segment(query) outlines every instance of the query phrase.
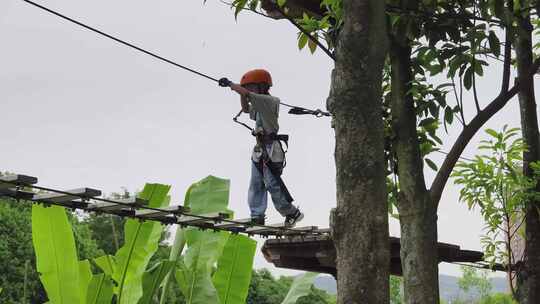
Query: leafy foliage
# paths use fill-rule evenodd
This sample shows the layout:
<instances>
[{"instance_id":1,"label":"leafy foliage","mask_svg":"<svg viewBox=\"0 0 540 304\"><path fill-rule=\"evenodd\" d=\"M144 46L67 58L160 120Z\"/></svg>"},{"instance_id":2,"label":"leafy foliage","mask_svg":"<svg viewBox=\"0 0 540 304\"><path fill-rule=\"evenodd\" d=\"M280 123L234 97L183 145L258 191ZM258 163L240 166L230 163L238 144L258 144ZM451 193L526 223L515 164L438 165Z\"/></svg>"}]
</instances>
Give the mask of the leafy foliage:
<instances>
[{"instance_id":1,"label":"leafy foliage","mask_svg":"<svg viewBox=\"0 0 540 304\"><path fill-rule=\"evenodd\" d=\"M252 278L247 299L245 304L280 304L285 298L292 284L294 278L288 277L281 277L278 279L274 278L270 272L266 269L262 269L253 271ZM335 296L327 294L327 293L312 286L310 292L297 300L296 304L332 304L336 302Z\"/></svg>"},{"instance_id":2,"label":"leafy foliage","mask_svg":"<svg viewBox=\"0 0 540 304\"><path fill-rule=\"evenodd\" d=\"M491 282L489 280L487 271L479 271L478 269L471 267L467 267L461 266L462 273L462 277L458 281L458 285L460 289L466 293L468 293L473 289L477 290L481 298L487 297L490 293L492 288Z\"/></svg>"},{"instance_id":3,"label":"leafy foliage","mask_svg":"<svg viewBox=\"0 0 540 304\"><path fill-rule=\"evenodd\" d=\"M87 304L108 304L112 302L113 294L113 282L110 276L106 274L102 273L93 276L90 282L88 287L87 300Z\"/></svg>"},{"instance_id":4,"label":"leafy foliage","mask_svg":"<svg viewBox=\"0 0 540 304\"><path fill-rule=\"evenodd\" d=\"M310 292L314 280L319 273L308 272L295 278L285 298L281 304L292 304L296 303L298 299L306 295Z\"/></svg>"},{"instance_id":5,"label":"leafy foliage","mask_svg":"<svg viewBox=\"0 0 540 304\"><path fill-rule=\"evenodd\" d=\"M127 219L125 227L125 243L116 254L115 258L117 266L115 271L112 276L114 280L118 283L118 288L116 292L119 304L126 303L135 303L143 296L142 285L142 278L145 270L151 258L157 250L160 237L163 229L159 222L142 222L132 219ZM139 196L143 199L147 200L150 207L159 208L168 205L170 199L167 194L171 186L155 184L147 184Z\"/></svg>"},{"instance_id":6,"label":"leafy foliage","mask_svg":"<svg viewBox=\"0 0 540 304\"><path fill-rule=\"evenodd\" d=\"M402 281L401 277L394 276L390 276L390 304L399 304L403 303L403 296L401 291L402 285Z\"/></svg>"},{"instance_id":7,"label":"leafy foliage","mask_svg":"<svg viewBox=\"0 0 540 304\"><path fill-rule=\"evenodd\" d=\"M523 215L529 201L537 201L540 196L534 189L537 181L539 167L537 163L530 164L536 175L533 179L523 175L522 170L523 164L522 155L526 148L522 139L518 137L519 129L508 129L505 125L500 133L491 129L485 130L491 139L481 141L480 149L490 154L477 156L474 161L458 163L454 172L455 183L463 186L460 192L460 200L466 202L470 209L478 207L486 224L486 233L481 240L485 253L485 258L492 263L498 262L507 265L513 265L521 258L520 253L513 252L512 244L515 238L522 233L524 219ZM507 270L512 282L510 286L512 294L515 295L516 290L514 284L515 272Z\"/></svg>"},{"instance_id":8,"label":"leafy foliage","mask_svg":"<svg viewBox=\"0 0 540 304\"><path fill-rule=\"evenodd\" d=\"M249 284L251 280L252 267L257 243L250 238L242 235L230 235L228 239L222 254L218 261L218 267L213 276L213 282L218 292L221 304L241 304L245 303L249 288Z\"/></svg>"},{"instance_id":9,"label":"leafy foliage","mask_svg":"<svg viewBox=\"0 0 540 304\"><path fill-rule=\"evenodd\" d=\"M47 292L47 296L52 303L62 304L85 303L82 299L79 285L80 275L78 261L73 233L64 208L57 206L46 207L38 205L33 205L32 210L32 238L36 255L36 268L40 274L40 278Z\"/></svg>"},{"instance_id":10,"label":"leafy foliage","mask_svg":"<svg viewBox=\"0 0 540 304\"><path fill-rule=\"evenodd\" d=\"M492 285L488 276L489 270L481 270L471 267L461 267L462 272L462 276L458 281L458 285L464 294L459 296L451 301L451 303L460 304L516 304L511 295L509 294L497 293L493 294L491 293Z\"/></svg>"},{"instance_id":11,"label":"leafy foliage","mask_svg":"<svg viewBox=\"0 0 540 304\"><path fill-rule=\"evenodd\" d=\"M15 303L19 302L34 303L44 303L47 299L45 291L42 286L37 272L35 268L35 256L32 244L31 225L31 204L16 201L8 198L0 198L0 243L0 271L2 274L0 277L0 285L3 289L0 298L0 303Z\"/></svg>"},{"instance_id":12,"label":"leafy foliage","mask_svg":"<svg viewBox=\"0 0 540 304\"><path fill-rule=\"evenodd\" d=\"M452 175L456 184L463 186L460 192L460 200L467 203L470 209L478 207L486 224L486 234L482 239L487 258L492 262L513 263L510 244L512 238L519 230L522 223L521 211L525 209L525 203L532 197L538 197L538 193L531 191L536 184L536 180L525 177L522 173L522 156L525 146L521 138L516 138L520 129L509 129L505 126L501 132L490 129L485 131L491 139L481 141L480 150L490 152L486 155L480 155L475 157L474 161L460 162Z\"/></svg>"}]
</instances>

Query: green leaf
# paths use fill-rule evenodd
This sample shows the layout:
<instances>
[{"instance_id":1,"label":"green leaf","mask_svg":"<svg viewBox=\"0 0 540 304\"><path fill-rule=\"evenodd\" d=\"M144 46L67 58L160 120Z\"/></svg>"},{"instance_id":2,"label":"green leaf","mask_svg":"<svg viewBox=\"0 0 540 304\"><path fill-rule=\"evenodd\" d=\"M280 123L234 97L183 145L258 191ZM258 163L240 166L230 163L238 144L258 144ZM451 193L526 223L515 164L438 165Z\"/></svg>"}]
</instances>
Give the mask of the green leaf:
<instances>
[{"instance_id":1,"label":"green leaf","mask_svg":"<svg viewBox=\"0 0 540 304\"><path fill-rule=\"evenodd\" d=\"M517 0L513 1L513 10L515 14L520 13L521 8L521 4L520 0Z\"/></svg>"},{"instance_id":2,"label":"green leaf","mask_svg":"<svg viewBox=\"0 0 540 304\"><path fill-rule=\"evenodd\" d=\"M495 138L498 138L500 134L494 130L492 129L486 129L485 132L491 136Z\"/></svg>"},{"instance_id":3,"label":"green leaf","mask_svg":"<svg viewBox=\"0 0 540 304\"><path fill-rule=\"evenodd\" d=\"M72 230L66 214L64 208L57 206L44 207L39 205L32 205L32 239L36 256L36 267L50 302L56 304L72 304L81 302L79 288L79 267L74 238Z\"/></svg>"},{"instance_id":4,"label":"green leaf","mask_svg":"<svg viewBox=\"0 0 540 304\"><path fill-rule=\"evenodd\" d=\"M431 160L427 158L425 158L426 165L427 164L432 170L436 171L438 170L438 166Z\"/></svg>"},{"instance_id":5,"label":"green leaf","mask_svg":"<svg viewBox=\"0 0 540 304\"><path fill-rule=\"evenodd\" d=\"M94 261L99 268L106 274L110 276L114 275L113 274L116 270L116 263L113 256L109 255L105 255L94 259Z\"/></svg>"},{"instance_id":6,"label":"green leaf","mask_svg":"<svg viewBox=\"0 0 540 304\"><path fill-rule=\"evenodd\" d=\"M474 77L473 73L473 69L472 67L468 67L464 75L463 82L466 89L469 90L472 88L473 81L472 77Z\"/></svg>"},{"instance_id":7,"label":"green leaf","mask_svg":"<svg viewBox=\"0 0 540 304\"><path fill-rule=\"evenodd\" d=\"M223 253L219 259L217 272L213 275L213 282L218 292L221 304L242 304L246 302L251 278L253 263L257 242L248 237L241 235L231 235L226 244Z\"/></svg>"},{"instance_id":8,"label":"green leaf","mask_svg":"<svg viewBox=\"0 0 540 304\"><path fill-rule=\"evenodd\" d=\"M146 272L143 276L143 295L138 304L152 304L154 295L156 295L159 288L164 279L169 272L175 265L175 261L171 261L165 260L157 264Z\"/></svg>"},{"instance_id":9,"label":"green leaf","mask_svg":"<svg viewBox=\"0 0 540 304\"><path fill-rule=\"evenodd\" d=\"M117 266L112 278L119 284L116 290L119 304L136 303L143 296L142 285L142 278L145 270L151 258L157 250L159 241L163 228L159 222L142 222L132 219L127 219L125 226L125 243L117 252L115 258ZM170 199L167 194L170 190L170 186L158 184L146 184L139 197L149 201L149 206L156 208L167 206Z\"/></svg>"},{"instance_id":10,"label":"green leaf","mask_svg":"<svg viewBox=\"0 0 540 304\"><path fill-rule=\"evenodd\" d=\"M501 47L499 38L497 36L494 31L490 31L488 36L488 40L490 48L493 54L498 57L500 56Z\"/></svg>"},{"instance_id":11,"label":"green leaf","mask_svg":"<svg viewBox=\"0 0 540 304\"><path fill-rule=\"evenodd\" d=\"M298 299L309 294L315 278L320 274L318 273L308 272L304 274L295 278L287 295L281 304L295 304Z\"/></svg>"},{"instance_id":12,"label":"green leaf","mask_svg":"<svg viewBox=\"0 0 540 304\"><path fill-rule=\"evenodd\" d=\"M169 260L174 262L174 266L181 259L181 255L184 248L186 242L185 237L185 229L178 227L176 231L175 237L172 248L170 253ZM164 282L160 300L160 304L164 304L167 298L167 294L171 284L172 280L171 276L173 276L175 271L176 267L172 267L166 277Z\"/></svg>"},{"instance_id":13,"label":"green leaf","mask_svg":"<svg viewBox=\"0 0 540 304\"><path fill-rule=\"evenodd\" d=\"M212 268L221 254L229 236L227 232L220 232L200 231L193 228L185 229L185 236L188 248L184 257L178 260L177 265L176 278L185 296L187 304L202 304L219 303L219 299L217 291L214 286L211 278L212 272ZM212 176L209 176L204 179L190 186L185 196L185 206L190 208L192 214L199 214L227 211L229 199L229 181Z\"/></svg>"},{"instance_id":14,"label":"green leaf","mask_svg":"<svg viewBox=\"0 0 540 304\"><path fill-rule=\"evenodd\" d=\"M308 46L310 50L310 51L312 54L316 51L317 47L317 44L311 39L309 39L308 42Z\"/></svg>"},{"instance_id":15,"label":"green leaf","mask_svg":"<svg viewBox=\"0 0 540 304\"><path fill-rule=\"evenodd\" d=\"M87 304L108 304L112 303L113 291L113 282L110 276L102 273L101 274L95 275L92 278L89 285L87 297Z\"/></svg>"},{"instance_id":16,"label":"green leaf","mask_svg":"<svg viewBox=\"0 0 540 304\"><path fill-rule=\"evenodd\" d=\"M226 212L229 201L229 188L230 184L229 180L219 178L212 176L208 176L200 181L191 185L188 189L185 198L185 207L189 207L192 214L201 214L219 212Z\"/></svg>"},{"instance_id":17,"label":"green leaf","mask_svg":"<svg viewBox=\"0 0 540 304\"><path fill-rule=\"evenodd\" d=\"M179 287L183 295L185 296L189 295L190 287L187 283L191 281L191 274L190 272L185 265L184 261L183 260L183 256L181 256L177 262L176 264L176 268L175 277Z\"/></svg>"},{"instance_id":18,"label":"green leaf","mask_svg":"<svg viewBox=\"0 0 540 304\"><path fill-rule=\"evenodd\" d=\"M298 46L299 50L302 50L306 45L308 41L308 38L305 34L301 33L300 34L298 40Z\"/></svg>"},{"instance_id":19,"label":"green leaf","mask_svg":"<svg viewBox=\"0 0 540 304\"><path fill-rule=\"evenodd\" d=\"M235 6L235 13L234 11L235 20L236 20L239 13L244 9L246 4L248 0L238 0L233 2L233 6Z\"/></svg>"},{"instance_id":20,"label":"green leaf","mask_svg":"<svg viewBox=\"0 0 540 304\"><path fill-rule=\"evenodd\" d=\"M287 0L277 0L278 5L281 7L283 7L285 5L286 1Z\"/></svg>"},{"instance_id":21,"label":"green leaf","mask_svg":"<svg viewBox=\"0 0 540 304\"><path fill-rule=\"evenodd\" d=\"M82 260L84 261L79 261L79 280L80 288L79 286L80 295L80 299L87 299L87 296L88 288L93 276L91 269L90 262L87 260Z\"/></svg>"},{"instance_id":22,"label":"green leaf","mask_svg":"<svg viewBox=\"0 0 540 304\"><path fill-rule=\"evenodd\" d=\"M454 114L451 108L450 107L446 107L445 110L445 122L449 124L452 124L454 116Z\"/></svg>"},{"instance_id":23,"label":"green leaf","mask_svg":"<svg viewBox=\"0 0 540 304\"><path fill-rule=\"evenodd\" d=\"M219 303L219 297L217 291L214 286L211 278L213 265L215 264L221 254L229 236L228 232L219 232L201 231L194 229L189 229L186 233L188 249L185 255L185 266L189 272L186 276L188 279L187 284L188 288L186 296L186 304L204 304Z\"/></svg>"}]
</instances>

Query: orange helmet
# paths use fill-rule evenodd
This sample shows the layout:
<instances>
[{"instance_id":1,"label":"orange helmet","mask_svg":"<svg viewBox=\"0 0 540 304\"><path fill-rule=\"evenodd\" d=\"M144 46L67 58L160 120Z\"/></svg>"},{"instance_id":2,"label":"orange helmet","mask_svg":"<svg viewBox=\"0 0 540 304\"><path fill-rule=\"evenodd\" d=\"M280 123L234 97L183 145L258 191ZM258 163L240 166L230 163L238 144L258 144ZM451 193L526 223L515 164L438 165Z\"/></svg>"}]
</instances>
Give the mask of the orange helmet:
<instances>
[{"instance_id":1,"label":"orange helmet","mask_svg":"<svg viewBox=\"0 0 540 304\"><path fill-rule=\"evenodd\" d=\"M255 83L264 83L270 86L272 86L272 80L271 76L269 72L263 69L257 69L249 71L243 75L241 79L240 84L243 85Z\"/></svg>"}]
</instances>

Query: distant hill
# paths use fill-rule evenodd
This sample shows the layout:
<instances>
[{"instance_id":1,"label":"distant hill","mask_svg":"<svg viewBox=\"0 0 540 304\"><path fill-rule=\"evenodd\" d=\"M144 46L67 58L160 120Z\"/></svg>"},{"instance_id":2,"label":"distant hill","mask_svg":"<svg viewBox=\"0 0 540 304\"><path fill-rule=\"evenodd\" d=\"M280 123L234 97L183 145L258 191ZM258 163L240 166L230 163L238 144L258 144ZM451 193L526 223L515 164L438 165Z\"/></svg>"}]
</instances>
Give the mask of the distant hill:
<instances>
[{"instance_id":1,"label":"distant hill","mask_svg":"<svg viewBox=\"0 0 540 304\"><path fill-rule=\"evenodd\" d=\"M323 290L330 294L336 294L337 292L336 280L331 276L327 275L320 275L315 279L314 284L316 288Z\"/></svg>"},{"instance_id":2,"label":"distant hill","mask_svg":"<svg viewBox=\"0 0 540 304\"><path fill-rule=\"evenodd\" d=\"M440 294L443 299L447 300L455 298L460 295L461 292L459 288L457 283L458 277L451 276L447 275L440 275L439 280ZM325 275L321 275L316 278L314 283L315 287L325 291L331 294L336 294L336 282L332 276ZM493 288L491 292L508 292L507 283L506 278L495 278L491 279Z\"/></svg>"},{"instance_id":3,"label":"distant hill","mask_svg":"<svg viewBox=\"0 0 540 304\"><path fill-rule=\"evenodd\" d=\"M462 296L462 292L459 288L457 283L458 281L458 277L451 276L445 275L439 275L439 284L440 294L441 298L447 300L455 298L461 294ZM506 278L491 278L492 288L492 293L508 293L509 291L507 286L507 282ZM475 295L475 292L471 292L471 295Z\"/></svg>"}]
</instances>

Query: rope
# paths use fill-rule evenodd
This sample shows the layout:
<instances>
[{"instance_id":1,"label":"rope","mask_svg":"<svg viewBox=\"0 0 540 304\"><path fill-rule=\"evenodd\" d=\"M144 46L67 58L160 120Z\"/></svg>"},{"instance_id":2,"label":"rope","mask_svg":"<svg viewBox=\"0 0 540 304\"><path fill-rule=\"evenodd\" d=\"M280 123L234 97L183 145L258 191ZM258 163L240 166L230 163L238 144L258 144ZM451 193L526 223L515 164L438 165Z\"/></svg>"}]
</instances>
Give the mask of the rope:
<instances>
[{"instance_id":1,"label":"rope","mask_svg":"<svg viewBox=\"0 0 540 304\"><path fill-rule=\"evenodd\" d=\"M31 5L79 26L98 34L110 39L118 43L126 46L165 62L215 82L219 82L218 79L210 76L194 69L178 63L146 50L131 43L106 33L93 27L88 25L41 5L30 0L21 0ZM292 109L288 112L291 114L295 114L299 115L304 114L310 114L317 117L330 116L330 113L322 111L319 109L315 110L311 110L304 108L283 103L279 103Z\"/></svg>"},{"instance_id":2,"label":"rope","mask_svg":"<svg viewBox=\"0 0 540 304\"><path fill-rule=\"evenodd\" d=\"M116 204L127 207L131 209L135 208L141 210L149 210L156 211L175 216L179 215L192 217L210 221L216 221L244 226L272 229L278 232L274 235L281 235L281 232L291 232L292 235L308 234L317 235L322 234L315 231L301 231L286 227L277 227L265 225L253 224L248 224L230 219L220 219L218 220L214 218L180 211L174 211L142 205L136 205L119 201L103 198L93 197L89 197L51 188L27 184L21 185L17 183L2 180L1 183L13 185L15 187L19 187L28 188L77 197L84 201L89 201L89 200L105 202ZM198 228L227 231L231 232L231 230L214 226L202 227L200 225L192 224L186 224L178 223L179 225L192 226ZM59 203L47 202L46 204L60 206L66 208L81 209L85 211L92 211L80 206L69 207ZM263 233L239 231L238 233L257 234L264 236L272 235L269 232ZM159 221L159 219L148 218L143 220L155 221ZM99 211L103 213L109 213L104 211ZM118 214L111 213L111 214L119 216ZM0 193L0 196L6 195L1 193ZM129 217L137 217L135 216L126 216Z\"/></svg>"},{"instance_id":3,"label":"rope","mask_svg":"<svg viewBox=\"0 0 540 304\"><path fill-rule=\"evenodd\" d=\"M80 26L103 36L129 47L158 59L203 77L218 83L217 79L175 62L158 55L154 53L141 48L131 43L125 41L121 39L108 34L95 28L78 21L72 18L66 16L60 13L29 0L21 0L27 3L43 10L49 13L57 16L65 20Z\"/></svg>"}]
</instances>

